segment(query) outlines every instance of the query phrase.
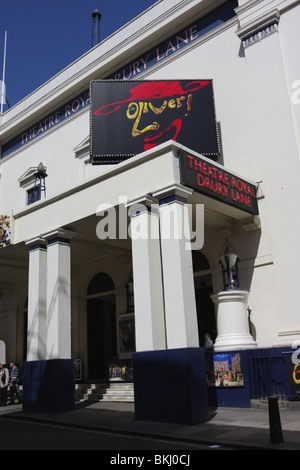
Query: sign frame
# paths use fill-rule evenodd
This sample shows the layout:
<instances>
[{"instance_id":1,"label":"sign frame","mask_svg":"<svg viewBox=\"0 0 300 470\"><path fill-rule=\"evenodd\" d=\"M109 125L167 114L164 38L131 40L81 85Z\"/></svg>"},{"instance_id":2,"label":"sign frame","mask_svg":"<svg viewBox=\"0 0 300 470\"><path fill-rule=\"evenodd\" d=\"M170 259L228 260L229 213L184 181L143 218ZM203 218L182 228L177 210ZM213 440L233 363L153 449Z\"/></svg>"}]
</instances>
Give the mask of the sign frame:
<instances>
[{"instance_id":1,"label":"sign frame","mask_svg":"<svg viewBox=\"0 0 300 470\"><path fill-rule=\"evenodd\" d=\"M234 352L230 351L221 353L213 352L206 355L206 365L207 381L208 387L233 389L240 388L245 388L244 370L241 353L238 351ZM234 362L237 364L234 366Z\"/></svg>"},{"instance_id":2,"label":"sign frame","mask_svg":"<svg viewBox=\"0 0 300 470\"><path fill-rule=\"evenodd\" d=\"M102 164L116 164L167 141L172 140L208 157L216 159L220 156L220 149L214 97L213 79L131 80L91 80L90 87L90 160L93 165Z\"/></svg>"},{"instance_id":3,"label":"sign frame","mask_svg":"<svg viewBox=\"0 0 300 470\"><path fill-rule=\"evenodd\" d=\"M257 190L257 185L252 183L228 170L224 167L209 159L194 155L192 151L191 152L180 150L179 155L181 183L199 193L246 212L252 215L258 215Z\"/></svg>"}]
</instances>

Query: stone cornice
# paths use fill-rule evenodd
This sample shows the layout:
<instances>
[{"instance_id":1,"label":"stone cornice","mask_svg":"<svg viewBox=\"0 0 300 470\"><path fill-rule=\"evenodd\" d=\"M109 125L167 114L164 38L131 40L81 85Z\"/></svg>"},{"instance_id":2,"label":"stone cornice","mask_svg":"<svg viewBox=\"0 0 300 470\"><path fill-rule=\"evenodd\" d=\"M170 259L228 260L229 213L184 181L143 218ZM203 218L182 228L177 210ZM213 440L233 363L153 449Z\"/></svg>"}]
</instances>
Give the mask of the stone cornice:
<instances>
[{"instance_id":1,"label":"stone cornice","mask_svg":"<svg viewBox=\"0 0 300 470\"><path fill-rule=\"evenodd\" d=\"M236 32L237 36L241 39L245 47L246 47L262 39L266 36L271 34L277 31L278 25L280 19L280 15L279 10L275 9L252 21L244 26L239 28Z\"/></svg>"}]
</instances>

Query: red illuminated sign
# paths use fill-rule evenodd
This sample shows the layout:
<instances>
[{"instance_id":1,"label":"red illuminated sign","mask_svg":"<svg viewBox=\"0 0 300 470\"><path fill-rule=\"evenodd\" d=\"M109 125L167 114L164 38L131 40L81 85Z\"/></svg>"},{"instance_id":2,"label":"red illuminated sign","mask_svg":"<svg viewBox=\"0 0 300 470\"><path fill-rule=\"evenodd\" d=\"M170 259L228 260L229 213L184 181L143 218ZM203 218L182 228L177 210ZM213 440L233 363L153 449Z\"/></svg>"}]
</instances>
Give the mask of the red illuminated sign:
<instances>
[{"instance_id":1,"label":"red illuminated sign","mask_svg":"<svg viewBox=\"0 0 300 470\"><path fill-rule=\"evenodd\" d=\"M192 189L209 197L212 197L220 201L238 208L254 215L258 215L258 210L256 193L257 187L245 180L208 160L205 160L182 151L180 155L181 182Z\"/></svg>"}]
</instances>

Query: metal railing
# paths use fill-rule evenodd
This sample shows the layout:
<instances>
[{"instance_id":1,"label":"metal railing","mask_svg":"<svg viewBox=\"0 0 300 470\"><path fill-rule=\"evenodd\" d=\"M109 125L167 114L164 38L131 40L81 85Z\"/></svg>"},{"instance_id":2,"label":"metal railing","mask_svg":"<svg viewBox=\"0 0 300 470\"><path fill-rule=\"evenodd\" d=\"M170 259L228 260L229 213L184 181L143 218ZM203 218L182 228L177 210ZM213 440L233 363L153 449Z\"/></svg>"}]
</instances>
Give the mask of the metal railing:
<instances>
[{"instance_id":1,"label":"metal railing","mask_svg":"<svg viewBox=\"0 0 300 470\"><path fill-rule=\"evenodd\" d=\"M250 387L251 399L265 399L271 396L275 396L279 398L284 398L287 396L286 383L286 375L283 355L279 353L275 354L271 354L265 351L258 354L252 355L249 356Z\"/></svg>"}]
</instances>

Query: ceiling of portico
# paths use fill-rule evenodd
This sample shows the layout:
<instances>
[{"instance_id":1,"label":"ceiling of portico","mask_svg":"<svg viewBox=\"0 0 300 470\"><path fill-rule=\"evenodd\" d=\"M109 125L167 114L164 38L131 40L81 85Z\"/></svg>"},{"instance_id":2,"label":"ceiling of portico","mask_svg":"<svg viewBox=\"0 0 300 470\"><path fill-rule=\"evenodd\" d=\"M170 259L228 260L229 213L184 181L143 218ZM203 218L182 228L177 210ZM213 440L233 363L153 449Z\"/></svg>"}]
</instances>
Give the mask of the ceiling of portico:
<instances>
[{"instance_id":1,"label":"ceiling of portico","mask_svg":"<svg viewBox=\"0 0 300 470\"><path fill-rule=\"evenodd\" d=\"M205 212L205 225L212 228L217 227L221 225L228 225L238 226L246 220L248 220L253 217L246 212L237 208L224 203L219 201L215 199L196 192L193 192L188 201L188 202L194 206L197 204L203 204Z\"/></svg>"},{"instance_id":2,"label":"ceiling of portico","mask_svg":"<svg viewBox=\"0 0 300 470\"><path fill-rule=\"evenodd\" d=\"M76 236L72 239L72 253L73 265L79 266L93 260L118 259L131 262L131 240L128 234L126 239L114 238L108 238L104 240L99 239L96 232L97 226L101 218L95 214L72 224L66 228L70 229L76 232ZM194 205L199 204L204 204L204 222L205 226L219 234L222 229L234 230L242 227L243 223L251 218L247 213L196 193L192 193L187 203ZM119 234L119 213L116 209L116 233ZM131 220L127 217L127 224Z\"/></svg>"},{"instance_id":3,"label":"ceiling of portico","mask_svg":"<svg viewBox=\"0 0 300 470\"><path fill-rule=\"evenodd\" d=\"M72 249L72 264L74 267L84 265L98 260L103 262L110 259L115 259L131 261L131 241L129 237L126 239L121 239L109 237L106 239L100 239L97 235L96 231L98 222L100 221L100 217L96 215L74 222L71 226L65 227L76 233L71 243Z\"/></svg>"},{"instance_id":4,"label":"ceiling of portico","mask_svg":"<svg viewBox=\"0 0 300 470\"><path fill-rule=\"evenodd\" d=\"M28 274L28 251L25 244L11 245L0 248L0 295L10 293L17 288L25 285L26 286Z\"/></svg>"}]
</instances>

